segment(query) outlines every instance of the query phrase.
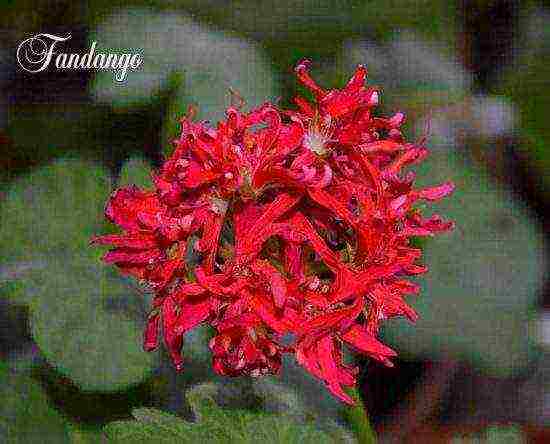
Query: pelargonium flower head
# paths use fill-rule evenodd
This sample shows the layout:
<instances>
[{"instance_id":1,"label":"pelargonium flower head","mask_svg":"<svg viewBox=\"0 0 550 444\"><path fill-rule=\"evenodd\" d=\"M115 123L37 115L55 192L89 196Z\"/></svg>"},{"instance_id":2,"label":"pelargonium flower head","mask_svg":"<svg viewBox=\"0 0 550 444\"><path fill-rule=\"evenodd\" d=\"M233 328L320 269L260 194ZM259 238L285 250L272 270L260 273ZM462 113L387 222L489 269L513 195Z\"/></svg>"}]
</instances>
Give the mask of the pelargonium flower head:
<instances>
[{"instance_id":1,"label":"pelargonium flower head","mask_svg":"<svg viewBox=\"0 0 550 444\"><path fill-rule=\"evenodd\" d=\"M185 116L173 153L153 175L153 190L127 187L116 191L108 202L105 215L122 229L122 233L95 238L94 242L113 246L103 259L147 283L155 294L144 337L144 349L153 351L163 341L177 369L183 369L182 350L186 333L201 324L209 324L217 331L210 344L215 372L229 376L279 374L283 355L292 353L305 370L325 383L329 391L344 402L353 403L343 388L356 383L357 369L343 360L343 346L390 366L396 353L376 339L381 321L404 316L414 322L418 316L405 300L420 289L407 278L428 271L418 262L423 252L412 244L410 239L450 230L453 224L436 215L424 218L416 202L439 200L453 191L451 182L422 189L414 187L414 173L406 170L429 154L423 144L406 143L400 128L405 120L402 112L385 119L372 114L379 101L379 91L365 85L367 70L361 65L343 89L324 90L309 75L309 62L303 61L296 68L297 79L313 92L314 102L296 97L297 110L282 109L268 102L247 112L233 106L227 109L226 118L214 127ZM191 254L201 257L198 262L187 262Z\"/></svg>"}]
</instances>

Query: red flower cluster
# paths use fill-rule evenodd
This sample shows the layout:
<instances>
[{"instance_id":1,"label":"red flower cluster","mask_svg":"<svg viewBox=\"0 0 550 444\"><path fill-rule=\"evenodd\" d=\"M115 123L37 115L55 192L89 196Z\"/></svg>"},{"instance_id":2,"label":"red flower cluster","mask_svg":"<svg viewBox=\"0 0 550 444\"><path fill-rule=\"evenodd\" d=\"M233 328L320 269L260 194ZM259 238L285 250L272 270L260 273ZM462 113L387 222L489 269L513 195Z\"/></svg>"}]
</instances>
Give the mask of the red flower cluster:
<instances>
[{"instance_id":1,"label":"red flower cluster","mask_svg":"<svg viewBox=\"0 0 550 444\"><path fill-rule=\"evenodd\" d=\"M356 369L343 363L342 348L344 344L390 366L395 352L377 340L380 321L400 315L415 321L417 313L403 301L406 295L417 293L419 288L404 277L424 273L426 268L416 263L422 252L409 243L412 236L429 236L453 227L436 215L425 219L413 205L419 200L435 201L449 194L454 187L449 183L425 189L413 189L414 172L403 173L404 168L423 159L427 152L424 147L404 142L400 129L405 117L399 113L390 118L374 117L372 112L379 100L377 89L365 87L366 70L362 65L342 90L323 90L308 74L308 61L296 66L297 77L315 96L314 104L300 97L295 99L298 110L284 110L268 103L246 114L235 107L227 109L226 118L214 128L186 117L173 154L153 176L154 191L128 187L114 192L106 208L106 216L124 230L123 234L101 236L93 241L115 247L103 257L106 262L116 264L122 271L143 280L154 289L155 297L144 338L144 349L153 351L159 344L159 331L177 369L183 369L182 349L185 333L202 323L208 323L218 332L210 343L215 371L223 375L261 375L279 373L283 353L292 353L307 371L324 382L332 393L347 403L353 402L342 388L355 384ZM201 254L198 263L186 260L192 254Z\"/></svg>"}]
</instances>

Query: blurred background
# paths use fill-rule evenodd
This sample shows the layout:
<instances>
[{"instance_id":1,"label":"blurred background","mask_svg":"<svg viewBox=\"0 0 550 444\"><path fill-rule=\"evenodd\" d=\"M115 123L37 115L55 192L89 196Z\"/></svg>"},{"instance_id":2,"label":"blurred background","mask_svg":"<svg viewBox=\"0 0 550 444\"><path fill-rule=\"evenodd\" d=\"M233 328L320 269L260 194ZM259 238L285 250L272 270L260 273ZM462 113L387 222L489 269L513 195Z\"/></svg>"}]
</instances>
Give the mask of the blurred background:
<instances>
[{"instance_id":1,"label":"blurred background","mask_svg":"<svg viewBox=\"0 0 550 444\"><path fill-rule=\"evenodd\" d=\"M261 409L275 415L288 413L341 441L355 442L357 438L342 414L342 406L292 362L286 362L282 377L232 381L215 377L210 370L206 329L191 334L185 345L186 373L176 376L163 353L146 354L141 351L141 334L151 298L139 285L100 263L101 249L88 247L89 236L114 230L104 221L103 206L112 189L125 183L149 184L149 170L160 164L178 130L178 120L192 103L199 105L199 117L216 123L231 100L230 87L238 91L250 107L268 99L288 106L299 91L291 68L304 56L313 61L313 75L326 87L341 87L359 62L369 69L369 83L380 87L383 113L403 112L407 115L406 133L411 141L428 134L432 154L417 171L421 183L434 184L450 179L458 185L454 195L436 207L458 225L454 232L422 243L430 272L420 280L423 292L413 304L422 317L415 327L393 320L383 330L384 339L401 354L392 370L362 360L361 394L381 442L550 442L550 287L547 275L550 189L550 4L542 1L496 0L277 0L241 1L209 0L129 1L4 0L0 7L0 388L0 442L100 443L104 425L131 418L135 408L152 407L193 420L186 390L206 382L215 384L215 401L225 409ZM144 63L122 83L115 82L110 71L49 69L35 74L21 70L16 61L17 46L25 39L42 32L72 37L58 47L62 52L83 54L97 41L96 52L140 52Z\"/></svg>"}]
</instances>

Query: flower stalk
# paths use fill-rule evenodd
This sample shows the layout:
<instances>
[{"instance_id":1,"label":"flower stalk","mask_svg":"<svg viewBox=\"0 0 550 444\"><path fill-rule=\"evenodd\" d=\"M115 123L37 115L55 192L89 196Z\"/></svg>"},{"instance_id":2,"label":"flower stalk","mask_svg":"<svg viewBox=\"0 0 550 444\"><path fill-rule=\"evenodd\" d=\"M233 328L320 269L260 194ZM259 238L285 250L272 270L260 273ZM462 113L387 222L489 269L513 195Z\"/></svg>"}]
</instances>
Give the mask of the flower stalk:
<instances>
[{"instance_id":1,"label":"flower stalk","mask_svg":"<svg viewBox=\"0 0 550 444\"><path fill-rule=\"evenodd\" d=\"M351 427L359 444L376 444L377 440L376 433L371 426L368 414L357 389L355 388L349 388L345 390L353 400L355 404L344 409L344 418Z\"/></svg>"}]
</instances>

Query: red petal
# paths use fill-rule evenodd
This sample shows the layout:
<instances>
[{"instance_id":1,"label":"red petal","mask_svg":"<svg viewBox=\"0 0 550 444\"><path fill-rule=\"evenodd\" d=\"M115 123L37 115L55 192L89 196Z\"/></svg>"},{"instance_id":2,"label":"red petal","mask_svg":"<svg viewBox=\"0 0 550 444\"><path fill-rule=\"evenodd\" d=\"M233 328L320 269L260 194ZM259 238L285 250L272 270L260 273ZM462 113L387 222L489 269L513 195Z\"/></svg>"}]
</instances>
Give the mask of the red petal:
<instances>
[{"instance_id":1,"label":"red petal","mask_svg":"<svg viewBox=\"0 0 550 444\"><path fill-rule=\"evenodd\" d=\"M268 281L275 305L278 308L282 308L286 302L287 294L287 290L286 283L284 279L274 266L265 261L257 260L252 265L252 269L263 276Z\"/></svg>"},{"instance_id":2,"label":"red petal","mask_svg":"<svg viewBox=\"0 0 550 444\"><path fill-rule=\"evenodd\" d=\"M316 253L319 254L322 259L329 268L337 273L342 268L342 264L336 254L329 248L321 237L315 230L309 221L300 213L296 213L291 219L290 223L295 229L299 231L301 235L308 239Z\"/></svg>"},{"instance_id":3,"label":"red petal","mask_svg":"<svg viewBox=\"0 0 550 444\"><path fill-rule=\"evenodd\" d=\"M286 243L284 246L284 264L285 268L290 275L295 277L299 283L303 280L305 275L304 266L302 259L302 249L298 244L294 243Z\"/></svg>"},{"instance_id":4,"label":"red petal","mask_svg":"<svg viewBox=\"0 0 550 444\"><path fill-rule=\"evenodd\" d=\"M214 272L214 264L218 249L219 241L224 220L225 215L216 215L208 218L208 219L203 228L203 236L200 241L201 249L202 252L206 253L204 265L206 272L210 274Z\"/></svg>"},{"instance_id":5,"label":"red petal","mask_svg":"<svg viewBox=\"0 0 550 444\"><path fill-rule=\"evenodd\" d=\"M179 333L183 334L197 326L207 319L211 311L211 305L209 300L205 300L198 303L182 303L180 313L175 324L175 330Z\"/></svg>"},{"instance_id":6,"label":"red petal","mask_svg":"<svg viewBox=\"0 0 550 444\"><path fill-rule=\"evenodd\" d=\"M384 174L395 174L399 172L403 167L410 164L419 162L427 156L428 152L425 148L410 148L394 160L388 167L384 169Z\"/></svg>"},{"instance_id":7,"label":"red petal","mask_svg":"<svg viewBox=\"0 0 550 444\"><path fill-rule=\"evenodd\" d=\"M297 326L299 331L303 334L312 336L322 331L334 328L339 324L343 322L353 322L359 315L363 307L364 302L362 297L357 297L353 305L324 314L322 314L310 320L299 326Z\"/></svg>"},{"instance_id":8,"label":"red petal","mask_svg":"<svg viewBox=\"0 0 550 444\"><path fill-rule=\"evenodd\" d=\"M237 239L236 254L237 258L240 259L249 255L258 253L264 240L271 235L273 222L298 203L301 197L284 193L280 195L270 204L267 207L256 220L254 224L244 232L240 232L247 224L240 220L238 227L239 229L236 234Z\"/></svg>"},{"instance_id":9,"label":"red petal","mask_svg":"<svg viewBox=\"0 0 550 444\"><path fill-rule=\"evenodd\" d=\"M193 189L213 181L220 175L211 170L204 170L198 162L194 161L190 161L187 169L185 172L185 177L183 181L183 185L187 188Z\"/></svg>"},{"instance_id":10,"label":"red petal","mask_svg":"<svg viewBox=\"0 0 550 444\"><path fill-rule=\"evenodd\" d=\"M393 153L398 151L403 148L403 144L388 140L381 140L365 144L359 146L359 148L362 152L366 154L383 153Z\"/></svg>"},{"instance_id":11,"label":"red petal","mask_svg":"<svg viewBox=\"0 0 550 444\"><path fill-rule=\"evenodd\" d=\"M189 296L197 296L203 294L207 291L204 287L196 283L188 283L179 286L174 293L170 295L178 301L178 302L182 299L184 299Z\"/></svg>"},{"instance_id":12,"label":"red petal","mask_svg":"<svg viewBox=\"0 0 550 444\"><path fill-rule=\"evenodd\" d=\"M296 349L296 358L299 364L301 365L314 376L322 380L323 376L320 368L318 360L318 356L315 349L315 353L310 349L303 347L301 343Z\"/></svg>"},{"instance_id":13,"label":"red petal","mask_svg":"<svg viewBox=\"0 0 550 444\"><path fill-rule=\"evenodd\" d=\"M141 264L148 264L159 260L162 256L162 252L158 249L154 249L135 252L137 251L131 250L116 249L106 253L103 257L103 260L107 263Z\"/></svg>"},{"instance_id":14,"label":"red petal","mask_svg":"<svg viewBox=\"0 0 550 444\"><path fill-rule=\"evenodd\" d=\"M223 331L230 328L237 327L243 327L247 328L254 327L260 324L260 319L255 313L249 312L241 315L232 317L224 320L216 325L218 331Z\"/></svg>"},{"instance_id":15,"label":"red petal","mask_svg":"<svg viewBox=\"0 0 550 444\"><path fill-rule=\"evenodd\" d=\"M178 269L185 270L185 262L181 259L171 259L173 260L164 261L161 266L155 268L153 272L149 274L148 278L155 286L157 291L161 290L167 285L168 285L174 276Z\"/></svg>"},{"instance_id":16,"label":"red petal","mask_svg":"<svg viewBox=\"0 0 550 444\"><path fill-rule=\"evenodd\" d=\"M448 231L454 228L454 224L452 221L445 221L438 215L433 215L428 219L424 219L418 214L414 214L411 218L412 223L416 224L423 229L428 231L431 233L436 233Z\"/></svg>"},{"instance_id":17,"label":"red petal","mask_svg":"<svg viewBox=\"0 0 550 444\"><path fill-rule=\"evenodd\" d=\"M323 378L325 381L329 390L337 397L348 404L353 405L354 403L353 399L343 391L342 386L341 388L340 372L335 361L334 353L335 353L334 341L332 337L326 336L319 341L318 348L319 361Z\"/></svg>"},{"instance_id":18,"label":"red petal","mask_svg":"<svg viewBox=\"0 0 550 444\"><path fill-rule=\"evenodd\" d=\"M404 269L406 273L411 275L422 274L426 273L429 269L425 266L413 264L411 264L406 266L405 265Z\"/></svg>"},{"instance_id":19,"label":"red petal","mask_svg":"<svg viewBox=\"0 0 550 444\"><path fill-rule=\"evenodd\" d=\"M420 290L420 286L418 284L405 280L397 280L399 281L395 281L392 285L404 294L418 294Z\"/></svg>"},{"instance_id":20,"label":"red petal","mask_svg":"<svg viewBox=\"0 0 550 444\"><path fill-rule=\"evenodd\" d=\"M157 242L154 236L149 233L129 233L131 234L108 235L93 237L91 242L95 244L106 245L112 245L116 247L120 247L136 249L150 249L157 246Z\"/></svg>"},{"instance_id":21,"label":"red petal","mask_svg":"<svg viewBox=\"0 0 550 444\"><path fill-rule=\"evenodd\" d=\"M270 162L273 162L277 160L284 161L286 156L297 148L300 144L304 135L304 130L303 125L292 121L290 125L283 125L280 130L277 145L278 143L277 149L270 158Z\"/></svg>"},{"instance_id":22,"label":"red petal","mask_svg":"<svg viewBox=\"0 0 550 444\"><path fill-rule=\"evenodd\" d=\"M398 354L390 348L381 343L363 327L356 324L351 327L345 334L341 335L342 339L363 353L365 353L374 357L393 357ZM379 358L375 358L380 360Z\"/></svg>"},{"instance_id":23,"label":"red petal","mask_svg":"<svg viewBox=\"0 0 550 444\"><path fill-rule=\"evenodd\" d=\"M278 195L276 199L271 203L256 222L251 230L254 234L255 230L256 230L272 223L297 204L301 198L300 196L283 193Z\"/></svg>"},{"instance_id":24,"label":"red petal","mask_svg":"<svg viewBox=\"0 0 550 444\"><path fill-rule=\"evenodd\" d=\"M206 289L211 292L218 295L224 295L231 294L231 286L226 285L228 279L233 278L224 274L208 275L202 267L196 267L195 271L195 275L199 284Z\"/></svg>"},{"instance_id":25,"label":"red petal","mask_svg":"<svg viewBox=\"0 0 550 444\"><path fill-rule=\"evenodd\" d=\"M347 222L352 228L356 230L360 243L359 247L359 251L366 251L368 244L368 237L362 226L357 223L356 219L350 211L329 193L320 189L310 188L308 192L311 198L321 205L331 210L340 218Z\"/></svg>"},{"instance_id":26,"label":"red petal","mask_svg":"<svg viewBox=\"0 0 550 444\"><path fill-rule=\"evenodd\" d=\"M315 94L319 97L323 97L326 93L311 77L309 73L309 69L311 65L310 61L304 58L295 68L295 72L299 81L303 84Z\"/></svg>"},{"instance_id":27,"label":"red petal","mask_svg":"<svg viewBox=\"0 0 550 444\"><path fill-rule=\"evenodd\" d=\"M263 297L256 295L251 298L250 301L252 307L257 314L271 329L280 334L284 334L291 330L291 329L286 320L283 316L277 316L275 313L275 309L272 303Z\"/></svg>"},{"instance_id":28,"label":"red petal","mask_svg":"<svg viewBox=\"0 0 550 444\"><path fill-rule=\"evenodd\" d=\"M435 201L447 196L453 192L454 188L454 184L451 182L447 182L437 186L423 189L415 192L419 198L428 200L429 201Z\"/></svg>"},{"instance_id":29,"label":"red petal","mask_svg":"<svg viewBox=\"0 0 550 444\"><path fill-rule=\"evenodd\" d=\"M166 346L176 370L181 371L183 368L183 359L181 354L183 343L183 332L177 332L175 328L177 319L176 304L174 300L170 297L167 297L164 302L162 308L163 325L164 337Z\"/></svg>"},{"instance_id":30,"label":"red petal","mask_svg":"<svg viewBox=\"0 0 550 444\"><path fill-rule=\"evenodd\" d=\"M382 184L379 170L368 160L366 156L355 150L350 150L349 153L350 157L359 165L362 170L364 175L371 178L371 180L376 190L377 197L380 199L384 192L382 186Z\"/></svg>"},{"instance_id":31,"label":"red petal","mask_svg":"<svg viewBox=\"0 0 550 444\"><path fill-rule=\"evenodd\" d=\"M300 109L300 111L308 117L313 117L315 113L315 108L306 100L300 97L294 97L294 99L293 99L296 104Z\"/></svg>"},{"instance_id":32,"label":"red petal","mask_svg":"<svg viewBox=\"0 0 550 444\"><path fill-rule=\"evenodd\" d=\"M367 74L367 71L366 67L362 65L358 65L355 72L353 76L346 85L344 91L349 94L357 93L364 86Z\"/></svg>"},{"instance_id":33,"label":"red petal","mask_svg":"<svg viewBox=\"0 0 550 444\"><path fill-rule=\"evenodd\" d=\"M137 230L140 228L137 220L137 214L141 211L145 211L150 213L154 213L160 210L160 205L156 197L153 193L142 191L136 185L116 190L112 195L106 207L105 212L106 217L114 223L127 230Z\"/></svg>"},{"instance_id":34,"label":"red petal","mask_svg":"<svg viewBox=\"0 0 550 444\"><path fill-rule=\"evenodd\" d=\"M143 347L145 351L149 352L154 350L158 347L159 343L159 335L160 317L158 313L149 317L146 327L144 335L144 340Z\"/></svg>"}]
</instances>

